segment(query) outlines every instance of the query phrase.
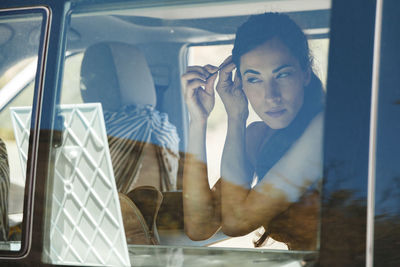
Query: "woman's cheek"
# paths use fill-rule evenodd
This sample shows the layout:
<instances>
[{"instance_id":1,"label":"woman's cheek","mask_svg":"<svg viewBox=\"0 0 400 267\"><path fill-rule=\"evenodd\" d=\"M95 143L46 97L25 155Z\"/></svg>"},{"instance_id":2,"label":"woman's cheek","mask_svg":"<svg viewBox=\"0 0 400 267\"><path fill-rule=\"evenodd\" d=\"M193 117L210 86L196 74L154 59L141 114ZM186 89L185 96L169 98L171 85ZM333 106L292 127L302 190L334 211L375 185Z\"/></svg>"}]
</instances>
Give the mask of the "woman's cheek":
<instances>
[{"instance_id":1,"label":"woman's cheek","mask_svg":"<svg viewBox=\"0 0 400 267\"><path fill-rule=\"evenodd\" d=\"M281 90L283 97L284 98L289 100L290 98L292 101L301 100L297 98L302 98L304 89L298 82L291 80L292 81L287 81L287 83L286 84L282 84Z\"/></svg>"}]
</instances>

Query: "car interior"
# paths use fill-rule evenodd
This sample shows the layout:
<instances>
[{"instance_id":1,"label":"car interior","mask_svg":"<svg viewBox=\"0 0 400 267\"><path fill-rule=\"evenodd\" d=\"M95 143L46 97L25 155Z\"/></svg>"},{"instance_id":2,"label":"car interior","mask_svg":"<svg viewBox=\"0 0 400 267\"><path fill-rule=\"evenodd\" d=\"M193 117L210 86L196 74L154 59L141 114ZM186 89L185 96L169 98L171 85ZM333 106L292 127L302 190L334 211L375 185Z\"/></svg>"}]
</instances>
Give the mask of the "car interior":
<instances>
[{"instance_id":1,"label":"car interior","mask_svg":"<svg viewBox=\"0 0 400 267\"><path fill-rule=\"evenodd\" d=\"M267 1L262 4L258 1L242 3L231 1L209 5L186 4L178 6L141 6L133 4L131 8L115 6L111 9L107 5L95 7L76 4L71 14L66 37L66 49L63 80L62 86L59 91L59 104L72 104L98 102L102 103L103 111L114 111L125 105L148 106L164 116L174 130L179 142L176 155L168 162L175 162L171 172L176 176L171 187L162 186L163 181L139 178L133 186L146 185L154 185L163 192L164 200L158 214L158 227L161 232L160 244L210 245L228 238L217 235L214 240L193 242L183 236L181 191L182 185L182 160L187 144L188 116L182 95L180 78L190 61L190 48L195 47L207 47L232 44L235 36L236 29L249 15L266 11L274 11L285 12L301 26L310 40L328 39L329 35L330 1L297 1L295 5L290 1ZM0 74L5 75L8 69L29 58L34 60L37 55L37 44L41 31L40 25L36 25L26 18L0 24L0 35L1 55ZM143 177L154 176L153 172L158 172L157 150L148 146L137 146L132 153L143 153L141 172ZM8 106L31 105L32 97L26 97L24 91L33 89L33 79L20 87L19 91L14 94L11 101L0 106L1 114ZM23 196L21 189L11 192L11 197L22 203ZM22 204L13 213L22 213ZM126 173L114 170L116 177ZM11 178L11 184L17 178Z\"/></svg>"},{"instance_id":2,"label":"car interior","mask_svg":"<svg viewBox=\"0 0 400 267\"><path fill-rule=\"evenodd\" d=\"M210 14L198 12L190 12L199 7L189 5L174 9L175 12L167 13L164 9L157 12L157 8L148 9L149 16L144 16L146 9L141 9L141 16L134 14L139 10L117 10L113 12L89 12L85 14L72 14L67 41L67 49L71 55L82 52L89 47L112 42L111 51L113 65L106 63L105 70L102 78L112 75L110 69L117 69L117 84L124 90L124 83L129 84L130 91L133 86L137 92L134 99L129 103L136 103L138 98L146 100L155 87L156 97L155 110L167 114L169 122L175 127L180 140L179 147L181 154L181 159L177 173L177 192L169 192L164 189L164 200L158 215L158 227L160 231L161 244L215 245L219 241L230 239L221 234L216 235L213 240L202 242L192 242L183 234L182 205L180 193L181 183L182 160L186 146L187 136L188 117L183 100L180 82L180 76L185 70L190 60L190 47L203 47L233 44L236 28L251 14L258 11L252 10L252 6L230 5L230 10L226 12L224 4L215 6L214 14ZM307 10L306 6L293 5L286 11L306 32L310 40L327 39L329 32L329 1L325 1L320 8L314 6L312 10ZM142 65L142 59L127 62L126 58L132 58L131 54L124 47L134 47L142 54L146 61L152 77L147 80L147 74L142 72L148 68ZM65 94L72 92L77 89L63 87L61 91L61 104ZM145 85L135 82L135 75L141 76L141 81L154 84ZM105 92L101 97L105 96L109 104L113 101ZM101 80L96 90L107 84ZM64 69L66 73L68 67L67 60ZM122 96L123 91L120 91L121 99L129 98ZM82 91L83 102L87 101ZM77 101L69 98L68 103ZM97 68L104 64L97 62ZM115 85L110 85L106 90L111 87L115 89ZM154 168L155 164L146 166ZM129 76L129 80L121 80ZM102 56L108 53L101 52Z\"/></svg>"},{"instance_id":3,"label":"car interior","mask_svg":"<svg viewBox=\"0 0 400 267\"><path fill-rule=\"evenodd\" d=\"M399 36L397 27L400 2L395 0L362 1L301 0L1 0L0 9L0 265L11 266L52 265L103 266L291 266L399 266L399 218L400 180L398 159L400 127L398 123L400 98L399 81ZM321 81L325 95L323 111L322 161L314 166L322 166L322 182L314 204L303 198L305 206L320 209L313 213L313 231L301 226L302 220L283 219L293 209L289 208L277 216L279 231L289 235L289 228L314 241L312 249L292 250L288 242L271 235L271 223L259 227L262 215L254 226L259 228L243 236L230 237L213 226L223 227L222 219L209 214L214 236L200 241L184 228L183 195L183 180L188 181L187 170L193 126L185 99L182 75L192 66L219 66L232 53L236 31L250 16L265 12L286 13L303 30L308 40L314 72ZM211 189L221 177L223 151L228 131L228 116L221 98L217 92L214 106L208 118L205 141L207 165L201 162L202 190L208 194L205 177ZM246 126L261 120L253 108L250 104ZM96 155L89 165L78 165L84 151ZM252 190L262 183L257 173L245 183ZM256 215L236 206L228 212ZM245 208L259 207L263 213L265 200ZM77 120L66 120L74 111L81 114ZM74 144L65 142L73 134ZM256 149L263 150L266 140ZM88 114L96 115L86 120Z\"/></svg>"}]
</instances>

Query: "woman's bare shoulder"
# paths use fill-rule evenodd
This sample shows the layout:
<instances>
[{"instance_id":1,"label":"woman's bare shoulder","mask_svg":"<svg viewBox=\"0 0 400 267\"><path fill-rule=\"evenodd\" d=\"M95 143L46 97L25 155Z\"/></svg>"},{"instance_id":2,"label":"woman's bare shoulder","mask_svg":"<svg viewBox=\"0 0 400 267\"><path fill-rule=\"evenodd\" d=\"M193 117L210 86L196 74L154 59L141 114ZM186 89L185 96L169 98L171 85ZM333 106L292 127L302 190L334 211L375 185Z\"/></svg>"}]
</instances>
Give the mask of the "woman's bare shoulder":
<instances>
[{"instance_id":1,"label":"woman's bare shoulder","mask_svg":"<svg viewBox=\"0 0 400 267\"><path fill-rule=\"evenodd\" d=\"M246 129L246 135L250 135L259 134L260 131L266 131L266 130L268 126L262 121L256 121L249 124Z\"/></svg>"},{"instance_id":2,"label":"woman's bare shoulder","mask_svg":"<svg viewBox=\"0 0 400 267\"><path fill-rule=\"evenodd\" d=\"M246 131L246 142L255 143L259 142L263 140L269 128L268 127L264 122L260 121L255 121L257 122L253 122L247 126Z\"/></svg>"}]
</instances>

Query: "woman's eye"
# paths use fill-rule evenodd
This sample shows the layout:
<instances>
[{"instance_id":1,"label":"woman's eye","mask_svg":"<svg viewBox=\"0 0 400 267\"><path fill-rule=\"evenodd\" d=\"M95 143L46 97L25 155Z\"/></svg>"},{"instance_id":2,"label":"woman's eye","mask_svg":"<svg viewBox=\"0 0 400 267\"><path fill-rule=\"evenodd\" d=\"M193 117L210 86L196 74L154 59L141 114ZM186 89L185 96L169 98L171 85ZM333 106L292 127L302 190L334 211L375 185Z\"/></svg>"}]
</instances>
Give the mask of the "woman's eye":
<instances>
[{"instance_id":1,"label":"woman's eye","mask_svg":"<svg viewBox=\"0 0 400 267\"><path fill-rule=\"evenodd\" d=\"M285 78L289 76L290 76L291 73L289 72L281 72L283 73L279 73L276 77L277 79L281 78Z\"/></svg>"},{"instance_id":2,"label":"woman's eye","mask_svg":"<svg viewBox=\"0 0 400 267\"><path fill-rule=\"evenodd\" d=\"M250 83L256 83L262 81L260 79L253 77L249 77L248 79L247 77L247 82Z\"/></svg>"}]
</instances>

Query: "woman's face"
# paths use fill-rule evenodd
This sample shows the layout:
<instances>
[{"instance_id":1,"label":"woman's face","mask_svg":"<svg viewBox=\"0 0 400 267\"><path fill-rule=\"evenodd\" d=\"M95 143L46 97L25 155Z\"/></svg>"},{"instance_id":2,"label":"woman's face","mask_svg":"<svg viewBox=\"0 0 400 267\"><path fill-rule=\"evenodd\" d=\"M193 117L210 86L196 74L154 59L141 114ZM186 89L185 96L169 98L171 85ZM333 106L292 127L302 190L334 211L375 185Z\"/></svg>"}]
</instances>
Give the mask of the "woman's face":
<instances>
[{"instance_id":1,"label":"woman's face","mask_svg":"<svg viewBox=\"0 0 400 267\"><path fill-rule=\"evenodd\" d=\"M240 68L243 90L253 108L258 115L267 125L273 129L281 129L286 127L293 121L303 104L304 96L304 87L309 83L310 77L310 70L303 71L298 61L291 53L286 45L280 39L275 38L268 41L245 54L240 59Z\"/></svg>"}]
</instances>

